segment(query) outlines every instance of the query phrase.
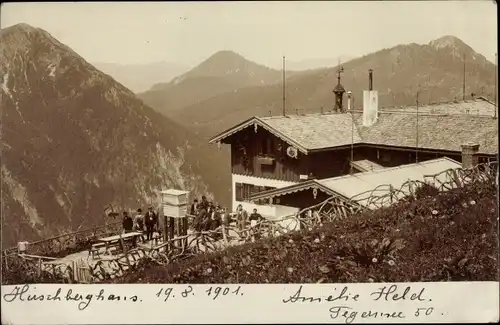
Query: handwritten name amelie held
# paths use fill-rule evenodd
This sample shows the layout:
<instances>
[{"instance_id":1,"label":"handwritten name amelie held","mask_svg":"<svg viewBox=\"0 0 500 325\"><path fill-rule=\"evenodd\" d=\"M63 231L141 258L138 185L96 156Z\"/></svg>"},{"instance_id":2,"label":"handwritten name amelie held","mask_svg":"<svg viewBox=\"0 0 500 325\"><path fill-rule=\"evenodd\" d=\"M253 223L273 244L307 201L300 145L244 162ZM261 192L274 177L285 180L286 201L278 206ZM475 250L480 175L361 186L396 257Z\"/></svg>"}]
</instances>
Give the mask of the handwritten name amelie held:
<instances>
[{"instance_id":1,"label":"handwritten name amelie held","mask_svg":"<svg viewBox=\"0 0 500 325\"><path fill-rule=\"evenodd\" d=\"M135 294L118 295L101 288L97 294L86 292L76 292L71 288L67 289L64 294L62 288L59 288L52 293L36 293L36 287L26 284L22 286L15 286L10 293L5 293L2 298L5 302L9 303L17 301L26 302L51 302L72 301L78 303L78 309L83 311L88 308L92 301L101 302L123 302L142 303L142 298ZM186 299L195 296L195 290L191 285L181 286L161 288L155 294L155 299L161 299L165 302L175 299ZM199 295L215 300L225 296L243 296L243 291L241 286L210 286L208 289L198 290Z\"/></svg>"},{"instance_id":2,"label":"handwritten name amelie held","mask_svg":"<svg viewBox=\"0 0 500 325\"><path fill-rule=\"evenodd\" d=\"M332 294L324 296L310 296L303 294L303 288L302 284L293 295L281 300L284 304L307 303L334 303L339 304L329 308L330 318L336 320L342 320L349 324L359 318L372 319L405 319L407 316L404 311L397 309L397 302L406 301L411 301L423 303L429 303L433 300L425 296L425 287L414 291L409 285L402 288L395 284L383 286L374 291L369 294L370 301L386 303L390 307L395 309L391 311L369 310L360 311L356 310L356 305L361 300L362 296L356 293L350 292L348 286L343 286L342 289L335 287ZM419 307L413 313L413 317L429 316L434 312L434 308L427 305L425 308ZM345 306L340 304L345 302Z\"/></svg>"}]
</instances>

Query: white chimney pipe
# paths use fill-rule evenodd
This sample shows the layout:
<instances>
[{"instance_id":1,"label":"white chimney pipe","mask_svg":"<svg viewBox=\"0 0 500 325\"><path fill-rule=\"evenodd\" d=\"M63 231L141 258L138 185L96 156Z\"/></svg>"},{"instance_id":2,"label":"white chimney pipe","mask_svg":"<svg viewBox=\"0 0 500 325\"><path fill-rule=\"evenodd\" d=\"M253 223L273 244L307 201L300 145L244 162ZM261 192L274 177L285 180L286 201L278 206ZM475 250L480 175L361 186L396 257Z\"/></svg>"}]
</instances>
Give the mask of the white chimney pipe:
<instances>
[{"instance_id":1,"label":"white chimney pipe","mask_svg":"<svg viewBox=\"0 0 500 325\"><path fill-rule=\"evenodd\" d=\"M350 91L347 92L348 103L347 103L348 105L347 110L350 111L351 111L351 102L352 92Z\"/></svg>"},{"instance_id":2,"label":"white chimney pipe","mask_svg":"<svg viewBox=\"0 0 500 325\"><path fill-rule=\"evenodd\" d=\"M368 127L376 123L378 116L378 91L372 89L373 87L373 70L369 69L369 90L365 90L363 93L363 126Z\"/></svg>"}]
</instances>

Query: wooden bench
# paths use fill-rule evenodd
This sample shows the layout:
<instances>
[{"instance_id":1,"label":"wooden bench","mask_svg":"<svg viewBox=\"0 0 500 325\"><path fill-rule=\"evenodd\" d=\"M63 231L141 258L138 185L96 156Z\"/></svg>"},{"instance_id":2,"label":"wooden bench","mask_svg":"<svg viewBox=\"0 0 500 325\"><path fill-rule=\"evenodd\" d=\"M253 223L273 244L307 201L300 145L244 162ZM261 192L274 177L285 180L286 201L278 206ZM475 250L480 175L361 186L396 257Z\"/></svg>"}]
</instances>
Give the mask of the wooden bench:
<instances>
[{"instance_id":1,"label":"wooden bench","mask_svg":"<svg viewBox=\"0 0 500 325\"><path fill-rule=\"evenodd\" d=\"M99 243L96 243L92 244L89 250L89 256L93 256L91 257L94 258L96 254L98 258L99 256L100 258L100 254L99 252L101 248L105 248L106 245L103 243L97 242Z\"/></svg>"},{"instance_id":2,"label":"wooden bench","mask_svg":"<svg viewBox=\"0 0 500 325\"><path fill-rule=\"evenodd\" d=\"M92 245L89 251L89 256L92 256L93 259L97 255L98 258L101 258L101 254L100 251L102 248L106 248L106 244L104 243L99 242L92 244ZM105 252L113 255L119 248L119 242L118 242L108 245L108 250Z\"/></svg>"}]
</instances>

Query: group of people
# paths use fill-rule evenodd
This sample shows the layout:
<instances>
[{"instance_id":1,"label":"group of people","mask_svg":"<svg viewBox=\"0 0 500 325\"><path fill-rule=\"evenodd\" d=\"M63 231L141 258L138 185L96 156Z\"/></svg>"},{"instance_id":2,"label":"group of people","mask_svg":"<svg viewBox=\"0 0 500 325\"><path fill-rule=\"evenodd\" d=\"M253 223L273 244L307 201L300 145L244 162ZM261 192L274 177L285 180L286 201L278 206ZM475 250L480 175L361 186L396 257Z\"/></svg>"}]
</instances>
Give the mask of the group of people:
<instances>
[{"instance_id":1,"label":"group of people","mask_svg":"<svg viewBox=\"0 0 500 325\"><path fill-rule=\"evenodd\" d=\"M232 220L231 214L227 209L222 207L218 204L214 204L212 201L208 201L206 197L202 196L201 200L195 199L190 208L189 214L194 218L191 226L196 231L206 231L215 230L223 224L228 226ZM154 212L152 207L149 207L146 213L143 214L141 208L137 209L136 215L132 218L127 211L123 211L123 218L122 225L125 233L129 233L134 231L144 233L146 237L141 236L143 241L148 241L152 239L155 231L159 231L158 220L158 215ZM233 214L236 220L237 229L241 236L244 236L253 220L256 224L265 219L254 209L250 216L240 203ZM217 233L213 236L220 236Z\"/></svg>"},{"instance_id":2,"label":"group of people","mask_svg":"<svg viewBox=\"0 0 500 325\"><path fill-rule=\"evenodd\" d=\"M193 227L196 231L204 231L215 230L223 224L225 225L229 225L231 221L231 215L226 208L223 208L219 205L207 200L205 196L202 196L201 201L195 199L192 204L190 210L190 215L194 216ZM240 203L234 213L238 230L242 236L243 236L248 227L249 222L256 221L257 223L265 219L257 211L257 209L253 209L253 213L249 215Z\"/></svg>"},{"instance_id":3,"label":"group of people","mask_svg":"<svg viewBox=\"0 0 500 325\"><path fill-rule=\"evenodd\" d=\"M122 226L126 234L133 231L144 233L146 234L146 238L142 237L143 241L152 239L154 233L158 228L158 215L154 212L152 207L149 207L146 213L143 215L141 208L137 209L137 212L133 220L126 210L123 213L123 217Z\"/></svg>"},{"instance_id":4,"label":"group of people","mask_svg":"<svg viewBox=\"0 0 500 325\"><path fill-rule=\"evenodd\" d=\"M214 230L218 228L223 222L228 222L229 215L225 208L221 208L220 204L215 204L211 201L208 201L206 197L202 195L201 201L194 199L193 203L190 208L190 215L195 217L194 218L192 226L197 231L203 231Z\"/></svg>"}]
</instances>

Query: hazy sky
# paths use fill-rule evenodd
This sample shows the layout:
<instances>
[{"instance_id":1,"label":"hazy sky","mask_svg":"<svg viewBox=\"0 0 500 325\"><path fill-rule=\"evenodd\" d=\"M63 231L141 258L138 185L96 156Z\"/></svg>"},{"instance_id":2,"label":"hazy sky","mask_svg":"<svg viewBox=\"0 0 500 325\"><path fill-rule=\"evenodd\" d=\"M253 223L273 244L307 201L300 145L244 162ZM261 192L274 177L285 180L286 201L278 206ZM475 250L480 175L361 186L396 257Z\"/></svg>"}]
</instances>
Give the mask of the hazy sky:
<instances>
[{"instance_id":1,"label":"hazy sky","mask_svg":"<svg viewBox=\"0 0 500 325\"><path fill-rule=\"evenodd\" d=\"M431 40L449 34L457 36L477 51L493 62L497 46L497 28L496 5L493 1L480 0L476 1L422 1L398 2L394 1L352 2L191 2L147 3L3 3L1 10L1 28L22 22L44 29L91 62L144 63L159 61L176 62L194 66L219 50L233 50L252 60L269 66L280 67L281 57L286 54L287 60L297 61L318 58L335 58L341 55L355 56L362 55L402 43L427 43Z\"/></svg>"}]
</instances>

